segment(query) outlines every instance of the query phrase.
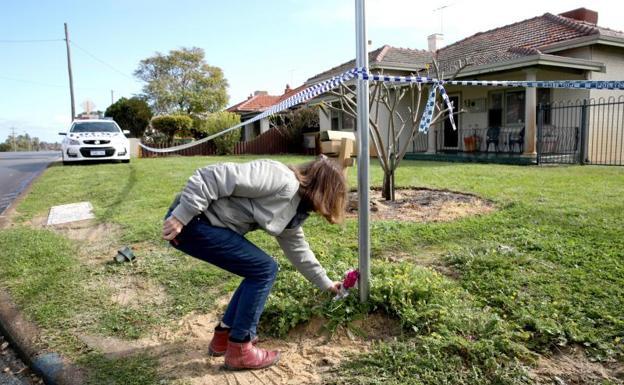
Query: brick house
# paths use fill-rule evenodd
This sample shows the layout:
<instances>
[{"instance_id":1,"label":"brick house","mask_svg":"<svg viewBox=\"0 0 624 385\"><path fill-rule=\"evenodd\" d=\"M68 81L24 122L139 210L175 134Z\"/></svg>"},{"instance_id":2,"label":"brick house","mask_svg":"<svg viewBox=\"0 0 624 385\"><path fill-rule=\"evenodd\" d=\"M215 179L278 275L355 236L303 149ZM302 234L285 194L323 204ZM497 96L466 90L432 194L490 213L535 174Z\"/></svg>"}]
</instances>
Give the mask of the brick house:
<instances>
[{"instance_id":1,"label":"brick house","mask_svg":"<svg viewBox=\"0 0 624 385\"><path fill-rule=\"evenodd\" d=\"M549 13L473 35L444 47L440 46L441 36L437 34L429 36L429 51L383 46L369 53L369 70L374 73L382 72L388 75L410 75L416 73L426 74L434 56L446 77L453 75L460 62L469 64L459 73L458 80L624 80L624 33L598 26L598 14L584 7L557 15ZM417 134L411 145L411 152L427 154L468 151L466 138L473 137L479 139L476 151L498 151L533 156L536 151L537 122L536 117L538 104L562 101L619 97L622 91L565 89L519 88L448 86L447 91L455 106L460 106L465 111L456 119L458 131L454 131L448 122L441 123L427 134ZM336 111L324 111L320 113L320 129L354 130L354 120ZM354 67L354 60L309 78L306 84L310 85ZM498 126L499 134L495 143L489 143L488 130ZM325 95L314 102L335 103L335 98ZM578 129L578 122L566 122L571 130ZM556 116L547 115L545 123L557 121ZM410 140L406 134L401 140Z\"/></svg>"}]
</instances>

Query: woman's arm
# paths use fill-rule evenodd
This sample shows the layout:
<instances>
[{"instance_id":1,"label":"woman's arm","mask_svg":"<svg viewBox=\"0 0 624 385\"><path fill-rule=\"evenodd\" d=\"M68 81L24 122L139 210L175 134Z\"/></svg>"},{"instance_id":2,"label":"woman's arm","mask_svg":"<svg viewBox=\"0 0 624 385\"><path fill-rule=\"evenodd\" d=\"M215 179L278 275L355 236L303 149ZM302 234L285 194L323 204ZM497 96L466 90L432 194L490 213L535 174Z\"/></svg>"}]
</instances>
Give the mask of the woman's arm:
<instances>
[{"instance_id":1,"label":"woman's arm","mask_svg":"<svg viewBox=\"0 0 624 385\"><path fill-rule=\"evenodd\" d=\"M286 256L299 272L309 281L322 290L328 290L333 292L337 292L337 283L328 278L325 270L317 260L308 243L305 239L303 228L300 226L293 229L286 229L279 235L276 238Z\"/></svg>"},{"instance_id":2,"label":"woman's arm","mask_svg":"<svg viewBox=\"0 0 624 385\"><path fill-rule=\"evenodd\" d=\"M234 196L252 198L281 194L286 189L298 189L298 183L293 183L292 171L286 166L278 162L269 160L259 160L246 163L223 163L200 168L191 176L182 192L179 205L173 210L172 215L185 225L194 217L207 209L211 202L223 197Z\"/></svg>"}]
</instances>

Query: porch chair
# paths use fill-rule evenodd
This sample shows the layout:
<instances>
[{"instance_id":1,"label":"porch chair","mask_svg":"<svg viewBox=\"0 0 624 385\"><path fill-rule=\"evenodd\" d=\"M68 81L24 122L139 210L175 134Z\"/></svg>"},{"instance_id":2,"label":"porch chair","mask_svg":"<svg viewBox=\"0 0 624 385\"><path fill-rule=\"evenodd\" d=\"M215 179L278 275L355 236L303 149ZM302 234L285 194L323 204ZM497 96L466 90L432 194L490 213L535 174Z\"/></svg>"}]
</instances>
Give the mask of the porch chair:
<instances>
[{"instance_id":1,"label":"porch chair","mask_svg":"<svg viewBox=\"0 0 624 385\"><path fill-rule=\"evenodd\" d=\"M514 132L509 133L508 142L509 150L510 152L514 152L514 148L517 143L519 150L520 153L524 152L523 151L524 140L525 132L525 127L521 127L523 128L518 132L516 133L512 133Z\"/></svg>"},{"instance_id":2,"label":"porch chair","mask_svg":"<svg viewBox=\"0 0 624 385\"><path fill-rule=\"evenodd\" d=\"M499 145L498 145L500 134L500 127L491 127L487 129L486 138L486 152L489 152L490 144L494 144L494 149L497 153L499 150Z\"/></svg>"}]
</instances>

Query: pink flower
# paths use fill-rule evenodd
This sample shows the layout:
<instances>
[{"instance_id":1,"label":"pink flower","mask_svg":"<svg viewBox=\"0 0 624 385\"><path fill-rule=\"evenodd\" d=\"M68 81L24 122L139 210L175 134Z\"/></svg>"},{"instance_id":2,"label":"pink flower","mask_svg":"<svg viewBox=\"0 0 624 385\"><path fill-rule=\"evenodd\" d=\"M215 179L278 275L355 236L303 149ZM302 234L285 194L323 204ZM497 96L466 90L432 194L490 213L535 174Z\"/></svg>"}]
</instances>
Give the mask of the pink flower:
<instances>
[{"instance_id":1,"label":"pink flower","mask_svg":"<svg viewBox=\"0 0 624 385\"><path fill-rule=\"evenodd\" d=\"M342 285L345 289L349 289L355 286L359 277L359 272L357 269L353 269L346 272L345 275Z\"/></svg>"}]
</instances>

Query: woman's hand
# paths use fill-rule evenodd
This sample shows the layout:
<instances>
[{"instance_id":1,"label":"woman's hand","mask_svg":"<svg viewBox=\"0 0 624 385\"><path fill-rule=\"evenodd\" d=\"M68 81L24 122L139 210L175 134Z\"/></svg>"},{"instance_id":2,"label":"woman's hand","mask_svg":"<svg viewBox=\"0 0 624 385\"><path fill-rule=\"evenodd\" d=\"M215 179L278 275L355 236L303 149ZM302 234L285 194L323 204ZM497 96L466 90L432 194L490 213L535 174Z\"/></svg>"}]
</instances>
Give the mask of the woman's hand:
<instances>
[{"instance_id":1,"label":"woman's hand","mask_svg":"<svg viewBox=\"0 0 624 385\"><path fill-rule=\"evenodd\" d=\"M177 218L172 215L164 221L163 226L163 238L168 241L175 239L177 235L181 232L184 226Z\"/></svg>"},{"instance_id":2,"label":"woman's hand","mask_svg":"<svg viewBox=\"0 0 624 385\"><path fill-rule=\"evenodd\" d=\"M332 286L330 286L327 290L333 293L334 294L338 294L341 286L342 286L342 282L335 281Z\"/></svg>"}]
</instances>

